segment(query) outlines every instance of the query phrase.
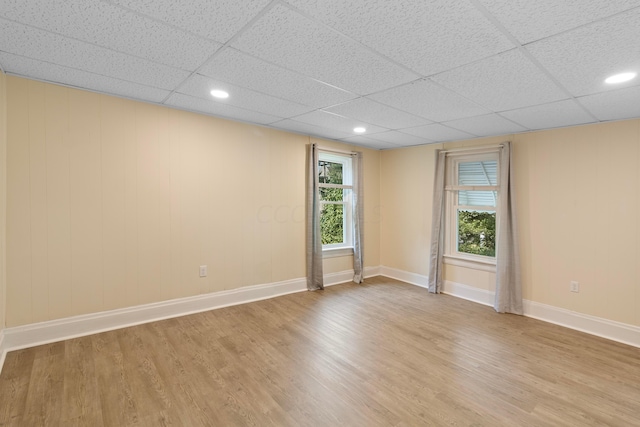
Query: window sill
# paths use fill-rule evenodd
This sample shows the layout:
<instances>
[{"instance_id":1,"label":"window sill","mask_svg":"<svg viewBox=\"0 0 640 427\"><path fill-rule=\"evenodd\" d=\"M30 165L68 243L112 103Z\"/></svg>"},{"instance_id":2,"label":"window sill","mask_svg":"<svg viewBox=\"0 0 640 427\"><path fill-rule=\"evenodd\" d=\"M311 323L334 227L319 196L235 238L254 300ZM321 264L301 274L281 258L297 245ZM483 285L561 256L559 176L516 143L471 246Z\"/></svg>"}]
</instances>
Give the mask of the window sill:
<instances>
[{"instance_id":1,"label":"window sill","mask_svg":"<svg viewBox=\"0 0 640 427\"><path fill-rule=\"evenodd\" d=\"M329 258L349 256L353 255L353 248L351 247L340 247L342 248L337 248L323 249L322 253L323 255L323 259L325 258Z\"/></svg>"},{"instance_id":2,"label":"window sill","mask_svg":"<svg viewBox=\"0 0 640 427\"><path fill-rule=\"evenodd\" d=\"M476 258L466 257L455 255L443 255L443 262L446 264L482 271L491 272L496 273L496 263L495 259L480 259Z\"/></svg>"}]
</instances>

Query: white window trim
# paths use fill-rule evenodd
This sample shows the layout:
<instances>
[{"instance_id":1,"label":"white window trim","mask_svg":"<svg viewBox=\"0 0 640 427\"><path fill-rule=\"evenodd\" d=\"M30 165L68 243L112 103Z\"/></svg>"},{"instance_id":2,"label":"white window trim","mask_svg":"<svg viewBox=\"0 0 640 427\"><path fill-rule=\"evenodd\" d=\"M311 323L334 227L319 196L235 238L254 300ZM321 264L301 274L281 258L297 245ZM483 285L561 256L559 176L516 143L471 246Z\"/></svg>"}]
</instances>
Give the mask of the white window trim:
<instances>
[{"instance_id":1,"label":"white window trim","mask_svg":"<svg viewBox=\"0 0 640 427\"><path fill-rule=\"evenodd\" d=\"M341 163L343 166L343 185L337 184L319 184L319 188L340 188L349 191L348 199L343 202L319 202L319 209L322 209L322 204L342 204L344 207L343 211L344 219L343 233L344 243L322 245L323 258L330 258L344 256L353 255L353 211L353 184L353 168L352 157L347 154L337 154L319 149L319 160L337 163ZM350 182L352 184L344 184L346 182Z\"/></svg>"},{"instance_id":2,"label":"white window trim","mask_svg":"<svg viewBox=\"0 0 640 427\"><path fill-rule=\"evenodd\" d=\"M354 248L351 246L349 247L341 247L327 248L323 248L322 255L323 253L323 259L348 256L352 256L354 252Z\"/></svg>"},{"instance_id":3,"label":"white window trim","mask_svg":"<svg viewBox=\"0 0 640 427\"><path fill-rule=\"evenodd\" d=\"M479 258L489 258L487 257L470 258L453 255L444 255L443 260L444 264L484 271L495 273L496 271L496 263L495 258L483 259Z\"/></svg>"},{"instance_id":4,"label":"white window trim","mask_svg":"<svg viewBox=\"0 0 640 427\"><path fill-rule=\"evenodd\" d=\"M496 225L499 220L498 216L500 199L500 185L492 186L468 186L452 185L453 181L457 184L455 179L457 171L457 164L468 161L496 160L500 171L499 150L494 148L489 148L485 150L475 150L471 152L448 153L447 160L445 195L446 210L445 225L445 252L443 256L443 263L482 271L495 272L497 257L491 257L466 253L457 251L457 207L459 207L455 201L455 196L458 190L487 191L498 191L498 199L495 208L490 207L491 211L496 210ZM481 206L475 206L472 208L482 210Z\"/></svg>"}]
</instances>

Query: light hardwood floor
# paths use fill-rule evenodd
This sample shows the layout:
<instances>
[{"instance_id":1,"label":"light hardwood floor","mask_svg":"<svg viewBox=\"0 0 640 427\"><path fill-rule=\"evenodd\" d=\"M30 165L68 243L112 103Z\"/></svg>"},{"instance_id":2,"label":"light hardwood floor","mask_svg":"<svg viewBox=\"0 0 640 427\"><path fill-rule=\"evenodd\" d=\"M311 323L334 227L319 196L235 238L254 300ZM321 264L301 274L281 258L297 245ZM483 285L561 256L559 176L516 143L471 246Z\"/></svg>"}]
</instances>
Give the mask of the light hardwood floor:
<instances>
[{"instance_id":1,"label":"light hardwood floor","mask_svg":"<svg viewBox=\"0 0 640 427\"><path fill-rule=\"evenodd\" d=\"M591 425L640 426L640 350L528 318L497 314L490 308L445 295L431 295L424 289L380 277L366 280L365 285L339 285L320 292L306 292L8 353L0 381L0 425L23 426L163 426L417 426L421 425L528 426L586 426Z\"/></svg>"}]
</instances>

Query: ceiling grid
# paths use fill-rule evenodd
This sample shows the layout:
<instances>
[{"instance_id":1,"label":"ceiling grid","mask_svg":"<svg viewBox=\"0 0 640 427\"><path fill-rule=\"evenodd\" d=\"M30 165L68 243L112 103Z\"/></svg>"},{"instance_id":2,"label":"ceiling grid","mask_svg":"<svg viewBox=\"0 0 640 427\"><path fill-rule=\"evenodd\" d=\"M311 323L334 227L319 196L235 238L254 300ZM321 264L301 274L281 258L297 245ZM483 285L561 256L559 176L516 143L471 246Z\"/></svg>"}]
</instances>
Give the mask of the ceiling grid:
<instances>
[{"instance_id":1,"label":"ceiling grid","mask_svg":"<svg viewBox=\"0 0 640 427\"><path fill-rule=\"evenodd\" d=\"M640 72L640 0L536 0L403 0L392 2L384 0L158 0L3 0L0 4L0 70L15 75L93 91L379 149L386 149L640 117L640 77L614 86L603 82L608 76L623 72ZM230 93L225 100L210 97L212 88ZM352 132L357 126L367 128L361 135Z\"/></svg>"}]
</instances>

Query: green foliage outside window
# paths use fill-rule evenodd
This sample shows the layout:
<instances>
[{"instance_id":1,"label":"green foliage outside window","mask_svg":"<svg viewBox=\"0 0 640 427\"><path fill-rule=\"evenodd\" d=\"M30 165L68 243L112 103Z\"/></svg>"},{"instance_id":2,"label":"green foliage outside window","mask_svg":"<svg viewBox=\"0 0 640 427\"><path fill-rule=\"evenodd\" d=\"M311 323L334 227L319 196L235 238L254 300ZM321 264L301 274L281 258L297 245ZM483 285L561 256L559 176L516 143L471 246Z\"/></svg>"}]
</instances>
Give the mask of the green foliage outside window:
<instances>
[{"instance_id":1,"label":"green foliage outside window","mask_svg":"<svg viewBox=\"0 0 640 427\"><path fill-rule=\"evenodd\" d=\"M485 212L460 210L458 213L458 251L472 254L495 257L496 218L495 212Z\"/></svg>"},{"instance_id":2,"label":"green foliage outside window","mask_svg":"<svg viewBox=\"0 0 640 427\"><path fill-rule=\"evenodd\" d=\"M344 243L344 205L340 204L324 204L320 214L320 222L323 245L329 244ZM342 164L325 161L319 161L319 182L322 184L343 184L343 173ZM320 188L320 199L323 201L332 201L341 202L344 200L343 193L344 190L340 188Z\"/></svg>"},{"instance_id":3,"label":"green foliage outside window","mask_svg":"<svg viewBox=\"0 0 640 427\"><path fill-rule=\"evenodd\" d=\"M322 243L323 245L328 244L343 243L343 205L337 205L333 204L331 205L325 205L321 212L320 223L321 223Z\"/></svg>"}]
</instances>

